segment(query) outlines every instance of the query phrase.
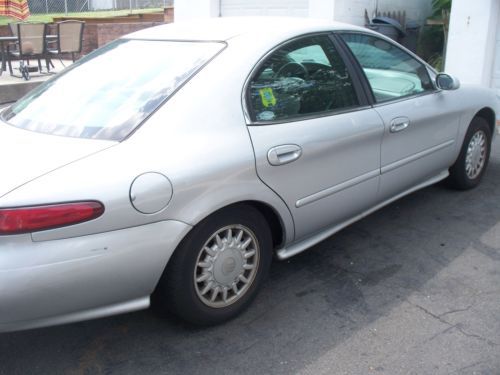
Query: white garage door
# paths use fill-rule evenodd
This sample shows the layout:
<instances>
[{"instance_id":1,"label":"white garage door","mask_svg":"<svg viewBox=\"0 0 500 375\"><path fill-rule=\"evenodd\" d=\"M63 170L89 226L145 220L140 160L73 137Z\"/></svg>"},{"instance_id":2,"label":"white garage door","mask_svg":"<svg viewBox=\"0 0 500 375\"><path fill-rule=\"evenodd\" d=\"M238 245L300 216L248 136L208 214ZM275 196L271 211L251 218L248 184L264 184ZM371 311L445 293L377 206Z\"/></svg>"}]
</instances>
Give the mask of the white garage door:
<instances>
[{"instance_id":1,"label":"white garage door","mask_svg":"<svg viewBox=\"0 0 500 375\"><path fill-rule=\"evenodd\" d=\"M289 16L308 17L308 0L221 0L221 16L255 16L259 15L268 16Z\"/></svg>"}]
</instances>

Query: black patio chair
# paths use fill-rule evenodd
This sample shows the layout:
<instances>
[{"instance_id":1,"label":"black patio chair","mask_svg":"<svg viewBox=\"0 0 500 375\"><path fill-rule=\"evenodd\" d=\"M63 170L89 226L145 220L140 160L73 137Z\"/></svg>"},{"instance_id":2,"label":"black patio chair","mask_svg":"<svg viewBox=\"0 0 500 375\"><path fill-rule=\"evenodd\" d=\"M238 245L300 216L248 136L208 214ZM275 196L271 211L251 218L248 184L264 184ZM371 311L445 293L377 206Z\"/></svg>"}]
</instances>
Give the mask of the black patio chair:
<instances>
[{"instance_id":1,"label":"black patio chair","mask_svg":"<svg viewBox=\"0 0 500 375\"><path fill-rule=\"evenodd\" d=\"M36 71L43 75L41 60L44 59L46 63L47 73L50 73L49 62L47 57L46 44L47 25L43 23L17 23L17 33L18 41L17 50L11 50L9 45L7 51L9 71L12 76L23 78L26 80L30 80L30 72ZM19 70L22 75L15 75L12 66L12 58L15 58L19 60ZM28 64L30 59L36 59L38 63L38 67L32 67Z\"/></svg>"},{"instance_id":2,"label":"black patio chair","mask_svg":"<svg viewBox=\"0 0 500 375\"><path fill-rule=\"evenodd\" d=\"M81 53L83 44L83 34L85 23L84 21L69 20L56 23L57 31L57 39L53 42L49 42L48 53L51 55L57 55L63 66L62 57L65 54L71 54L72 60L75 63L75 54ZM51 47L55 44L55 48Z\"/></svg>"}]
</instances>

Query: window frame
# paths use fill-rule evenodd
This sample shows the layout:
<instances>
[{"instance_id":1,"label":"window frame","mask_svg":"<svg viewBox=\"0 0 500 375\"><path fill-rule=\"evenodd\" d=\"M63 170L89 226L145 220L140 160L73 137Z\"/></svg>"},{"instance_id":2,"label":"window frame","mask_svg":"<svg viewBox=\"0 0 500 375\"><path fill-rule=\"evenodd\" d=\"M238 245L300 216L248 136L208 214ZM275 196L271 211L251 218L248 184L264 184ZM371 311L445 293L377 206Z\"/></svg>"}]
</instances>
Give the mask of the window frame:
<instances>
[{"instance_id":1,"label":"window frame","mask_svg":"<svg viewBox=\"0 0 500 375\"><path fill-rule=\"evenodd\" d=\"M423 96L431 95L441 91L436 85L435 81L429 72L436 72L428 63L424 61L418 56L392 40L392 39L379 35L373 33L346 29L348 30L336 30L334 33L334 37L348 55L351 63L360 79L363 81L363 87L365 94L369 99L371 107L377 107L408 100ZM418 93L399 97L381 102L377 102L373 93L373 91L368 79L359 61L349 47L342 37L342 34L347 34L362 35L379 39L384 41L401 50L415 60L423 65L429 77L430 82L432 83L433 89L428 90Z\"/></svg>"},{"instance_id":2,"label":"window frame","mask_svg":"<svg viewBox=\"0 0 500 375\"><path fill-rule=\"evenodd\" d=\"M258 61L251 70L243 86L242 99L242 107L247 126L262 126L289 123L331 116L337 114L353 112L366 109L371 107L370 100L366 95L362 82L356 69L350 64L349 55L345 52L343 47L334 36L334 31L323 31L304 34L288 39L275 46L258 59ZM357 105L349 108L333 109L328 111L299 115L293 117L267 121L257 120L255 112L250 99L251 98L250 91L252 82L261 68L271 55L287 45L306 38L316 37L318 36L326 36L338 54L339 57L345 65L353 84L353 88L358 101Z\"/></svg>"}]
</instances>

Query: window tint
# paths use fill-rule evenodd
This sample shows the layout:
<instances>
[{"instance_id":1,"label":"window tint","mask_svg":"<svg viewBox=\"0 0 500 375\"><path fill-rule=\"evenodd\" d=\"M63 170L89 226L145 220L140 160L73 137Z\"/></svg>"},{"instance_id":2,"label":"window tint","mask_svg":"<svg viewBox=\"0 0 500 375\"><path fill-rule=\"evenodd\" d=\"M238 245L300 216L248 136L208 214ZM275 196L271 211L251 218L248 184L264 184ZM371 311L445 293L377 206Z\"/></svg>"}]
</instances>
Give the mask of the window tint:
<instances>
[{"instance_id":1,"label":"window tint","mask_svg":"<svg viewBox=\"0 0 500 375\"><path fill-rule=\"evenodd\" d=\"M273 121L299 117L310 114L321 113L352 107L358 105L358 100L350 77L346 67L327 36L313 36L294 41L279 49L266 59L251 81L249 89L250 104L253 111L254 121Z\"/></svg>"},{"instance_id":2,"label":"window tint","mask_svg":"<svg viewBox=\"0 0 500 375\"><path fill-rule=\"evenodd\" d=\"M78 61L69 69L36 88L3 113L3 118L14 126L37 132L71 137L114 140L122 140L180 86L194 74L207 61L224 48L222 43L173 42L165 41L131 40L122 39L111 43Z\"/></svg>"},{"instance_id":3,"label":"window tint","mask_svg":"<svg viewBox=\"0 0 500 375\"><path fill-rule=\"evenodd\" d=\"M433 86L426 67L403 50L386 41L376 37L360 34L343 34L342 37L349 47L361 65L370 84L377 103L393 99L416 94L429 90L433 90Z\"/></svg>"}]
</instances>

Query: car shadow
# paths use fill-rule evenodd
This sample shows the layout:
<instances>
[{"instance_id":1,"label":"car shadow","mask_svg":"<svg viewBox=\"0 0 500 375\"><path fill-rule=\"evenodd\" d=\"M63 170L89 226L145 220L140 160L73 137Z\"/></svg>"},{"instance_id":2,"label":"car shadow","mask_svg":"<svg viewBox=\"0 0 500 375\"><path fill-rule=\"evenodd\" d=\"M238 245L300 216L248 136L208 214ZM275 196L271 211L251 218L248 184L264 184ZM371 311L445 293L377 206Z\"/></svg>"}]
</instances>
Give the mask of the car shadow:
<instances>
[{"instance_id":1,"label":"car shadow","mask_svg":"<svg viewBox=\"0 0 500 375\"><path fill-rule=\"evenodd\" d=\"M482 185L475 190L463 192L451 191L441 184L424 189L402 199L358 222L301 254L286 261L273 263L269 279L248 311L226 324L208 328L191 327L171 317L164 317L154 310L150 310L75 324L0 335L0 374L33 373L41 374L166 373L289 373L302 370L332 348L341 345L358 332L389 313L403 303L416 305L414 296L425 296L432 287L432 280L471 246L493 260L500 260L499 249L484 242L483 236L498 224L499 201L495 191L500 181L500 155L498 151L494 153Z\"/></svg>"}]
</instances>

